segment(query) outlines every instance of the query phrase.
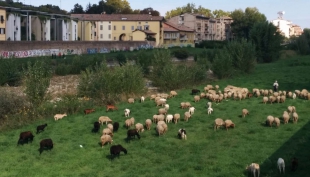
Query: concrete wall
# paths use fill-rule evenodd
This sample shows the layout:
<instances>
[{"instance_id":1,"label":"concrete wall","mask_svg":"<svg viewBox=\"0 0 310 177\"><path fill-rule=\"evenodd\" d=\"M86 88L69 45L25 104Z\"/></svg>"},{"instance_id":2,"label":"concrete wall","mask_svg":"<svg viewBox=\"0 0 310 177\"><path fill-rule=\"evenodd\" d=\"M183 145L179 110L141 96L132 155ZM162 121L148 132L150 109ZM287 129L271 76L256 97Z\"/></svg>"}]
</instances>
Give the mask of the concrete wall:
<instances>
[{"instance_id":1,"label":"concrete wall","mask_svg":"<svg viewBox=\"0 0 310 177\"><path fill-rule=\"evenodd\" d=\"M53 53L59 53L67 55L74 54L85 54L104 53L108 53L114 50L120 50L147 49L155 47L155 42L139 41L13 41L0 41L0 58L8 58L12 57L21 58L39 56L49 56Z\"/></svg>"}]
</instances>

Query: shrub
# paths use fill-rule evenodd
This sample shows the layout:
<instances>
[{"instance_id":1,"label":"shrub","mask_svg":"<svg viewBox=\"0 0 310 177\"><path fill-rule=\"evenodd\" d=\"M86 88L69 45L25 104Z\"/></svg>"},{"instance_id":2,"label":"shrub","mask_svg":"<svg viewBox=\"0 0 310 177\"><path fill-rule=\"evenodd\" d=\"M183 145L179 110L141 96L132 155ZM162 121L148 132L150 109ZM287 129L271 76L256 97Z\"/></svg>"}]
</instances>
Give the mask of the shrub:
<instances>
[{"instance_id":1,"label":"shrub","mask_svg":"<svg viewBox=\"0 0 310 177\"><path fill-rule=\"evenodd\" d=\"M150 71L149 70L150 65L151 67L152 60L151 62L152 58L149 56L148 56L146 51L141 51L138 56L137 55L135 62L136 60L136 64L137 64L142 68L144 75L148 75Z\"/></svg>"},{"instance_id":2,"label":"shrub","mask_svg":"<svg viewBox=\"0 0 310 177\"><path fill-rule=\"evenodd\" d=\"M1 89L0 94L0 108L1 106L0 113L0 119L3 119L10 115L18 113L27 105L27 103L24 98L23 96L19 96L15 94L4 89Z\"/></svg>"},{"instance_id":3,"label":"shrub","mask_svg":"<svg viewBox=\"0 0 310 177\"><path fill-rule=\"evenodd\" d=\"M223 49L223 51L222 52L218 52L215 54L214 61L212 65L212 69L215 75L217 75L219 79L231 77L233 75L233 71L234 71L232 62L233 62L231 57L227 49Z\"/></svg>"},{"instance_id":4,"label":"shrub","mask_svg":"<svg viewBox=\"0 0 310 177\"><path fill-rule=\"evenodd\" d=\"M28 61L27 69L28 70L24 69L25 76L25 88L26 86L25 92L28 99L34 108L38 107L41 103L45 101L45 99L46 93L50 83L50 79L52 75L52 73L48 66L45 62L41 61L36 61L33 65L29 62Z\"/></svg>"},{"instance_id":5,"label":"shrub","mask_svg":"<svg viewBox=\"0 0 310 177\"><path fill-rule=\"evenodd\" d=\"M0 85L3 85L7 83L10 86L16 86L20 85L21 81L21 75L19 71L18 66L14 61L13 59L0 59Z\"/></svg>"},{"instance_id":6,"label":"shrub","mask_svg":"<svg viewBox=\"0 0 310 177\"><path fill-rule=\"evenodd\" d=\"M174 51L174 56L179 59L187 59L189 55L188 51L185 49L181 48L179 49Z\"/></svg>"},{"instance_id":7,"label":"shrub","mask_svg":"<svg viewBox=\"0 0 310 177\"><path fill-rule=\"evenodd\" d=\"M117 60L120 66L124 65L127 61L126 57L123 52L119 52L116 57Z\"/></svg>"}]
</instances>

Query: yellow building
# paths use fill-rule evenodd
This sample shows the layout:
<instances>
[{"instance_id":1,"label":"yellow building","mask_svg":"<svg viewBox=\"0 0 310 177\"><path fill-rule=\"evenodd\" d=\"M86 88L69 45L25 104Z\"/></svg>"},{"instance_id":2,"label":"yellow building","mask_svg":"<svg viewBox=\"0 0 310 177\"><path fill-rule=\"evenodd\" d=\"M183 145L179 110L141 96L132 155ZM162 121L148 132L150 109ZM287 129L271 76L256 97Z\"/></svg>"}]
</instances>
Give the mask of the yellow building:
<instances>
[{"instance_id":1,"label":"yellow building","mask_svg":"<svg viewBox=\"0 0 310 177\"><path fill-rule=\"evenodd\" d=\"M163 42L163 36L162 25L163 17L159 16L153 16L146 14L72 14L71 16L79 19L78 28L79 26L79 36L81 40L90 41L142 41L149 40L156 41L156 45L161 45Z\"/></svg>"},{"instance_id":2,"label":"yellow building","mask_svg":"<svg viewBox=\"0 0 310 177\"><path fill-rule=\"evenodd\" d=\"M163 24L163 33L164 39L163 46L168 47L179 46L183 47L187 46L191 46L194 47L195 45L194 41L195 39L195 31L186 26L182 25L184 24L177 25L172 23L166 22L164 23Z\"/></svg>"},{"instance_id":3,"label":"yellow building","mask_svg":"<svg viewBox=\"0 0 310 177\"><path fill-rule=\"evenodd\" d=\"M6 39L6 29L5 31L6 27L6 9L0 7L0 41L5 41Z\"/></svg>"}]
</instances>

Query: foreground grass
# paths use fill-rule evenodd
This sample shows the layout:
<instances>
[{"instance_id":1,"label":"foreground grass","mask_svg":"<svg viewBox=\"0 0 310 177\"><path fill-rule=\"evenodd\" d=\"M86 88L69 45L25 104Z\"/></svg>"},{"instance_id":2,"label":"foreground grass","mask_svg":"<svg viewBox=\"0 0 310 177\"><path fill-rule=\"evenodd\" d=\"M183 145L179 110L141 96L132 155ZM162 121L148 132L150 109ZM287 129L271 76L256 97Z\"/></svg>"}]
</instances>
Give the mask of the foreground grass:
<instances>
[{"instance_id":1,"label":"foreground grass","mask_svg":"<svg viewBox=\"0 0 310 177\"><path fill-rule=\"evenodd\" d=\"M15 130L0 133L0 145L1 157L0 176L75 176L136 176L148 176L152 177L179 176L193 177L200 176L220 177L233 176L247 176L244 170L246 165L255 162L261 164L261 176L280 176L277 171L276 162L279 157L284 158L287 167L285 176L307 176L310 163L308 149L310 148L309 101L301 99L292 100L288 98L286 103L267 105L261 103L262 97L248 99L240 101L228 100L218 104L213 103L213 115L207 115L206 100L202 100L197 103L191 102L196 108L196 112L188 122L183 121L183 115L186 110L178 108L181 101L192 101L193 97L189 89L178 91L178 97L168 100L170 107L169 113L178 113L182 114L182 120L177 124L168 124L168 132L164 136L158 137L153 123L151 131L141 132L141 140L135 139L129 143L126 142L126 128L122 127L115 134L113 144L122 144L128 151L127 155L122 155L111 162L109 158L109 144L102 149L99 144L101 132L105 126L101 127L100 133L96 134L91 133L93 122L98 120L99 116L106 115L123 125L125 119L123 113L124 108L131 109L136 122L144 123L147 118L151 118L158 110L153 101L148 100L144 103L137 102L131 105L124 103L118 104L119 110L106 113L103 108L90 115L70 115L56 122L51 117L44 121L39 121L34 124ZM222 90L226 85L233 85L242 87L271 89L274 80L278 80L280 90L310 89L309 75L310 57L283 60L270 64L258 65L256 71L251 75L247 75L233 79L222 80L211 84L218 84ZM297 124L290 123L276 128L265 127L263 123L268 115L280 117L288 105L294 105L299 115L299 120ZM35 133L36 126L44 123L49 124L44 133L36 134L33 142L22 146L16 146L18 138L20 132L30 130ZM219 117L225 119L230 119L236 124L236 128L228 131L221 129L214 133L213 126L214 119ZM54 149L50 151L45 151L40 156L38 150L40 140L46 138L52 138L55 144ZM299 159L299 166L296 172L290 172L290 159L295 156ZM179 128L186 128L188 140L179 140L176 135ZM250 111L250 115L245 118L241 118L241 111L244 107ZM202 90L203 86L198 88Z\"/></svg>"}]
</instances>

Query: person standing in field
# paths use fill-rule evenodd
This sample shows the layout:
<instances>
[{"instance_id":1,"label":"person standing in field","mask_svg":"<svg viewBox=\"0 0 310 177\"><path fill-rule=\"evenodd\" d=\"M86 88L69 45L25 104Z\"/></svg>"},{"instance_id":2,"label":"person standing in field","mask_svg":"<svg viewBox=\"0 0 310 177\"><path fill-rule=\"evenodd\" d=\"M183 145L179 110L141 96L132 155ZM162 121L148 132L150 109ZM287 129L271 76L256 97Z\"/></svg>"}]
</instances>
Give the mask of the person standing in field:
<instances>
[{"instance_id":1,"label":"person standing in field","mask_svg":"<svg viewBox=\"0 0 310 177\"><path fill-rule=\"evenodd\" d=\"M274 91L275 92L279 91L278 90L278 87L279 85L277 81L278 80L276 80L273 85Z\"/></svg>"}]
</instances>

